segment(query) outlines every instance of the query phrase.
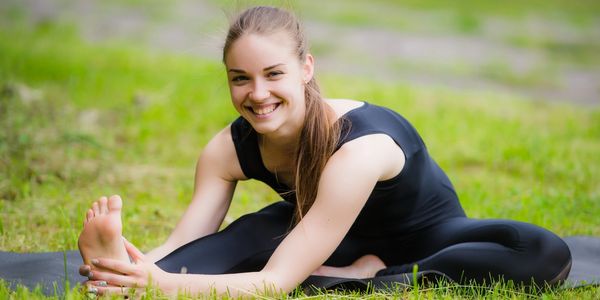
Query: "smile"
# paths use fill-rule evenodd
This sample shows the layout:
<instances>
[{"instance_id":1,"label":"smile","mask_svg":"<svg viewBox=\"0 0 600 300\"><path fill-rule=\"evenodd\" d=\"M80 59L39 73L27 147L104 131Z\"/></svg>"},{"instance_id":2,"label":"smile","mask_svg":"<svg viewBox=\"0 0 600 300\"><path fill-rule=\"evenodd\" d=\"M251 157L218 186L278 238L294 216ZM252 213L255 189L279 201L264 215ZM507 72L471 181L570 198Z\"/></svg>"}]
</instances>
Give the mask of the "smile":
<instances>
[{"instance_id":1,"label":"smile","mask_svg":"<svg viewBox=\"0 0 600 300\"><path fill-rule=\"evenodd\" d=\"M268 116L279 107L280 103L274 103L267 105L263 105L256 107L247 107L248 110L258 117L263 118Z\"/></svg>"}]
</instances>

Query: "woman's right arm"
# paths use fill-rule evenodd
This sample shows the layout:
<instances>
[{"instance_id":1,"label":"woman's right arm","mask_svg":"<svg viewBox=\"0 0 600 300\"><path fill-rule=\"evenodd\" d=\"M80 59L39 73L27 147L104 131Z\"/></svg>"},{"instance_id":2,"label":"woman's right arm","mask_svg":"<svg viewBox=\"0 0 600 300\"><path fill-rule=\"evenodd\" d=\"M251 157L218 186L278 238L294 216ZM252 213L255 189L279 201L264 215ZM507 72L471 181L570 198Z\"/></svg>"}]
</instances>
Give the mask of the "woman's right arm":
<instances>
[{"instance_id":1,"label":"woman's right arm","mask_svg":"<svg viewBox=\"0 0 600 300\"><path fill-rule=\"evenodd\" d=\"M194 191L192 201L165 243L147 254L146 258L153 262L156 262L179 247L198 238L214 233L218 230L229 208L237 181L241 179L246 179L241 169L231 135L230 127L228 126L221 131L207 144L199 158L196 168Z\"/></svg>"}]
</instances>

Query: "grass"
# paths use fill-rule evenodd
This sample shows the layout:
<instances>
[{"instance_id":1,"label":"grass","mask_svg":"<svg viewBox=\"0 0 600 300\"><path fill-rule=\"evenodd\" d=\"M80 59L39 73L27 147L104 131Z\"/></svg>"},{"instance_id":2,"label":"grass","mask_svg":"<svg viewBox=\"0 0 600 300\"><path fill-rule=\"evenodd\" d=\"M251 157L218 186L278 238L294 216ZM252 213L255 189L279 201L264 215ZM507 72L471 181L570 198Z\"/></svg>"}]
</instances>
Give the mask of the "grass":
<instances>
[{"instance_id":1,"label":"grass","mask_svg":"<svg viewBox=\"0 0 600 300\"><path fill-rule=\"evenodd\" d=\"M165 240L191 197L195 161L206 140L237 116L229 103L227 87L221 64L194 57L159 52L121 43L88 44L79 38L76 27L48 22L25 26L17 19L0 30L0 249L11 251L54 251L75 249L84 210L97 196L118 193L124 197L125 235L143 250L149 250ZM323 75L321 79L326 96L362 99L393 108L408 118L421 133L432 154L454 182L466 211L471 217L516 219L544 226L561 235L600 235L600 186L597 180L600 176L600 113L599 109L547 103L541 99L522 99L494 92L468 91L384 83L350 77ZM503 282L488 288L447 284L436 287L420 287L388 293L325 293L316 297L357 298L547 298L599 298L600 288L547 291L534 295ZM226 223L249 211L253 211L277 199L276 195L261 184L245 182L238 186ZM0 283L0 298L27 299L44 297L40 292L22 289L12 292ZM73 289L64 298L80 299L86 296ZM300 292L293 296L300 299L311 298Z\"/></svg>"},{"instance_id":2,"label":"grass","mask_svg":"<svg viewBox=\"0 0 600 300\"><path fill-rule=\"evenodd\" d=\"M597 69L600 62L597 54L599 49L597 24L600 7L597 1L583 1L569 2L560 0L544 1L506 1L501 3L490 1L442 1L438 0L416 1L392 1L388 0L370 1L347 1L334 0L326 2L318 1L302 1L297 4L298 8L305 13L307 19L353 28L373 28L406 34L420 34L431 37L446 37L450 36L468 38L509 48L518 53L524 52L538 55L544 58L543 63L525 74L515 74L510 70L495 71L499 66L488 65L482 76L500 83L543 83L545 74L555 75L556 70L566 66L571 67ZM409 69L418 72L419 68Z\"/></svg>"}]
</instances>

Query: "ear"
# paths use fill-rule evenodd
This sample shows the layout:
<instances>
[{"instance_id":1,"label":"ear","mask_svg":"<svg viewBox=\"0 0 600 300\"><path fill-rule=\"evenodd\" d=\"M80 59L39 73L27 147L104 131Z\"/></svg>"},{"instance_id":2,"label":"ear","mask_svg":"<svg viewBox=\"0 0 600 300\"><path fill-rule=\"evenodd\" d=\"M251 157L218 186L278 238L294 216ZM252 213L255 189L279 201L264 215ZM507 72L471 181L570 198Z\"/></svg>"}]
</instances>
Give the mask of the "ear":
<instances>
[{"instance_id":1,"label":"ear","mask_svg":"<svg viewBox=\"0 0 600 300\"><path fill-rule=\"evenodd\" d=\"M313 77L314 73L314 58L309 52L306 56L305 61L303 67L303 79L304 83L308 83Z\"/></svg>"}]
</instances>

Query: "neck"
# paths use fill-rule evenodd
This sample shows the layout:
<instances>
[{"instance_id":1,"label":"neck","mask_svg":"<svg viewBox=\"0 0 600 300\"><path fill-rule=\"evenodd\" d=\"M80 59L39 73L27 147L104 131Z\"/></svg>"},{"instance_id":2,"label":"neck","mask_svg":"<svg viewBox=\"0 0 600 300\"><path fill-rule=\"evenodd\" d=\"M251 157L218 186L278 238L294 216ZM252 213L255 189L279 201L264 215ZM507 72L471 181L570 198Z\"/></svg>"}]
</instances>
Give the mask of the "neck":
<instances>
[{"instance_id":1,"label":"neck","mask_svg":"<svg viewBox=\"0 0 600 300\"><path fill-rule=\"evenodd\" d=\"M281 127L276 131L264 134L259 134L262 147L284 154L293 156L298 148L300 137L304 124L304 114L298 114L294 117L289 119L286 125Z\"/></svg>"},{"instance_id":2,"label":"neck","mask_svg":"<svg viewBox=\"0 0 600 300\"><path fill-rule=\"evenodd\" d=\"M262 147L265 147L276 151L282 153L293 155L295 154L298 147L299 140L301 131L300 127L296 132L290 133L275 133L260 135L260 139Z\"/></svg>"}]
</instances>

